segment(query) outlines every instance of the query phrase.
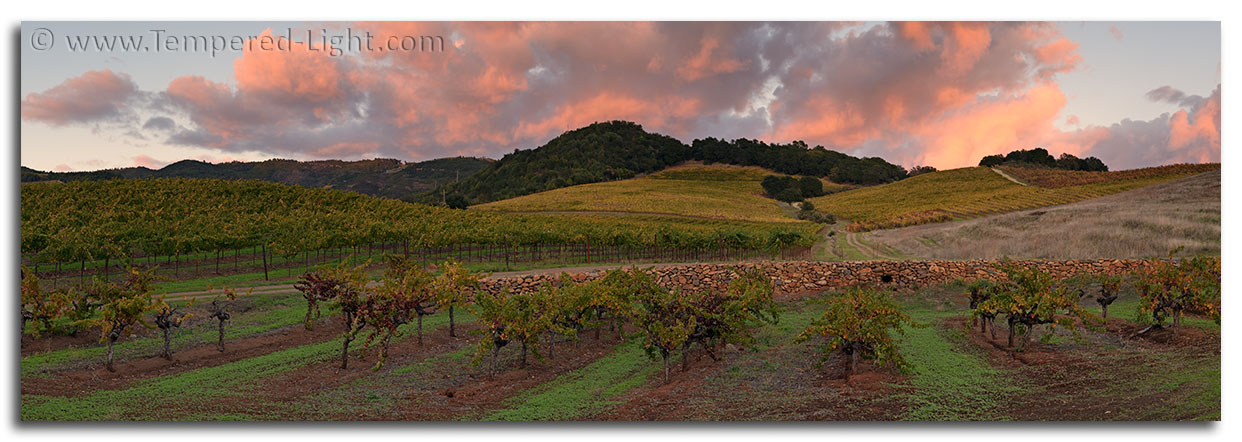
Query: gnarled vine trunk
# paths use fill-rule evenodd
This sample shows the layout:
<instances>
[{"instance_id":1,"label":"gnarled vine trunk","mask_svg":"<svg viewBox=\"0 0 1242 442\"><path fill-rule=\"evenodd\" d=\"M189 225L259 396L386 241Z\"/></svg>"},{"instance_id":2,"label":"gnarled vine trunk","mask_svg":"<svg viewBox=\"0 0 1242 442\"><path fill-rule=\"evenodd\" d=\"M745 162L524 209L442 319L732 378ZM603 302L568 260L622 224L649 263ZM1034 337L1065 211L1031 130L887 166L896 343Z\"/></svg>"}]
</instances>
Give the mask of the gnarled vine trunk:
<instances>
[{"instance_id":1,"label":"gnarled vine trunk","mask_svg":"<svg viewBox=\"0 0 1242 442\"><path fill-rule=\"evenodd\" d=\"M348 369L348 349L350 344L354 338L351 334L347 334L343 340L343 344L341 356L341 369Z\"/></svg>"},{"instance_id":2,"label":"gnarled vine trunk","mask_svg":"<svg viewBox=\"0 0 1242 442\"><path fill-rule=\"evenodd\" d=\"M172 360L172 356L170 348L171 334L172 330L173 329L169 328L162 329L163 337L163 351L162 356L167 360Z\"/></svg>"},{"instance_id":3,"label":"gnarled vine trunk","mask_svg":"<svg viewBox=\"0 0 1242 442\"><path fill-rule=\"evenodd\" d=\"M113 359L114 353L113 349L115 341L120 337L114 333L108 337L108 341L106 359L106 369L110 372L114 372L116 371L113 365Z\"/></svg>"},{"instance_id":4,"label":"gnarled vine trunk","mask_svg":"<svg viewBox=\"0 0 1242 442\"><path fill-rule=\"evenodd\" d=\"M225 352L224 339L224 334L225 320L219 320L218 323L218 348L219 352Z\"/></svg>"}]
</instances>

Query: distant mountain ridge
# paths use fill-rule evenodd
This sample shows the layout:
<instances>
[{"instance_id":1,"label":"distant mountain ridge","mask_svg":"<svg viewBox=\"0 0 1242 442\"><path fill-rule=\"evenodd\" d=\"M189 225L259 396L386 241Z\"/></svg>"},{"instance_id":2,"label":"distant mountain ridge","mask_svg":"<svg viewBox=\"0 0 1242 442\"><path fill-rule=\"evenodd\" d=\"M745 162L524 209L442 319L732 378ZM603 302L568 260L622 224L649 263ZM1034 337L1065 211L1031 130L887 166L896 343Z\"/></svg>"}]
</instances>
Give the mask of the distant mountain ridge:
<instances>
[{"instance_id":1,"label":"distant mountain ridge","mask_svg":"<svg viewBox=\"0 0 1242 442\"><path fill-rule=\"evenodd\" d=\"M663 170L668 167L691 160L768 168L781 173L824 177L843 184L875 185L907 178L906 170L881 158L860 158L798 141L782 144L743 139L729 141L712 138L696 139L689 145L673 137L644 130L641 125L627 121L607 121L564 132L541 146L530 149L517 149L498 160L468 157L445 158L413 163L393 159L300 161L281 159L253 162L234 162L215 164L194 160L182 160L159 169L136 167L85 172L45 172L21 167L21 182L57 180L61 181L177 177L186 178L251 179L316 188L329 188L434 205L446 204L455 207L485 203L577 185L626 179Z\"/></svg>"},{"instance_id":2,"label":"distant mountain ridge","mask_svg":"<svg viewBox=\"0 0 1242 442\"><path fill-rule=\"evenodd\" d=\"M408 200L415 194L425 192L447 183L466 178L494 161L489 159L466 157L452 157L413 163L388 158L353 161L333 160L303 161L277 159L254 162L232 162L215 164L196 160L182 160L158 169L136 167L83 172L43 172L21 166L21 182L48 181L104 180L122 178L157 178L168 177L230 179L251 179L316 188L328 188L353 191L369 195Z\"/></svg>"}]
</instances>

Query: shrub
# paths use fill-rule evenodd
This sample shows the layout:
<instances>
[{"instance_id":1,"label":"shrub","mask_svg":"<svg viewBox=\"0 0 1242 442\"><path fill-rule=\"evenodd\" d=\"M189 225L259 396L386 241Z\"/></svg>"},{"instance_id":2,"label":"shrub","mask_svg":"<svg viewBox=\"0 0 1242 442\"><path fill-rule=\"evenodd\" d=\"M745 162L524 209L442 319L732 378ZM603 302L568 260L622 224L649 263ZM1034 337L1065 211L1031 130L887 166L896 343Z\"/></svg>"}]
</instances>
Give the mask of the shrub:
<instances>
[{"instance_id":1,"label":"shrub","mask_svg":"<svg viewBox=\"0 0 1242 442\"><path fill-rule=\"evenodd\" d=\"M1162 328L1166 319L1172 317L1174 327L1179 326L1184 311L1191 311L1203 313L1220 323L1220 294L1221 274L1220 259L1215 257L1199 256L1174 262L1171 256L1180 250L1180 248L1170 253L1170 259L1156 262L1153 266L1140 272L1136 286L1141 296L1140 304L1136 320L1152 325L1142 332Z\"/></svg>"},{"instance_id":2,"label":"shrub","mask_svg":"<svg viewBox=\"0 0 1242 442\"><path fill-rule=\"evenodd\" d=\"M794 341L799 343L820 337L828 339L818 348L822 356L820 362L826 361L837 350L850 358L850 373L856 372L859 358L874 359L879 366L894 367L902 371L908 370L908 366L899 353L891 333L904 334L903 326L922 326L913 322L909 316L899 311L897 304L886 294L872 288L850 287L828 300L828 311L820 318L815 320Z\"/></svg>"},{"instance_id":3,"label":"shrub","mask_svg":"<svg viewBox=\"0 0 1242 442\"><path fill-rule=\"evenodd\" d=\"M811 210L801 210L796 214L797 219L823 224L836 224L836 219L833 214Z\"/></svg>"},{"instance_id":4,"label":"shrub","mask_svg":"<svg viewBox=\"0 0 1242 442\"><path fill-rule=\"evenodd\" d=\"M1072 331L1078 336L1074 318L1078 318L1085 322L1094 322L1099 320L1078 304L1079 297L1065 285L1056 284L1050 273L1032 267L1028 268L1009 262L1002 264L1002 270L1010 279L994 286L990 297L976 308L974 314L983 317L1005 314L1008 325L1008 346L1015 349L1015 337L1020 325L1024 348L1033 329L1036 325L1047 324L1051 327L1061 326Z\"/></svg>"},{"instance_id":5,"label":"shrub","mask_svg":"<svg viewBox=\"0 0 1242 442\"><path fill-rule=\"evenodd\" d=\"M52 331L51 321L61 316L67 299L58 292L48 292L41 289L39 278L25 266L21 266L21 284L20 289L21 293L22 333L25 333L27 321L36 320L38 325L32 331L32 336L39 337L42 332Z\"/></svg>"},{"instance_id":6,"label":"shrub","mask_svg":"<svg viewBox=\"0 0 1242 442\"><path fill-rule=\"evenodd\" d=\"M157 280L153 268L145 270L130 268L126 278L121 284L112 283L102 279L95 280L88 290L89 295L101 302L100 316L79 321L81 324L100 327L101 333L100 342L107 342L106 367L109 371L115 371L113 364L113 345L122 336L125 329L135 324L141 324L149 328L153 328L142 319L144 315L159 308L162 302L153 300L150 293L153 282Z\"/></svg>"},{"instance_id":7,"label":"shrub","mask_svg":"<svg viewBox=\"0 0 1242 442\"><path fill-rule=\"evenodd\" d=\"M1108 308L1118 297L1120 291L1121 279L1119 276L1109 275L1102 275L1097 278L1101 286L1095 300L1102 308L1101 318L1107 318Z\"/></svg>"},{"instance_id":8,"label":"shrub","mask_svg":"<svg viewBox=\"0 0 1242 442\"><path fill-rule=\"evenodd\" d=\"M194 314L180 311L180 307L173 307L167 304L162 297L156 304L154 324L161 330L163 339L163 350L161 356L168 360L172 360L171 342L171 338L174 328L179 329L184 322L193 316ZM188 308L193 304L194 300L192 299L183 307Z\"/></svg>"},{"instance_id":9,"label":"shrub","mask_svg":"<svg viewBox=\"0 0 1242 442\"><path fill-rule=\"evenodd\" d=\"M349 267L346 261L338 265L322 267L312 272L304 273L294 285L295 289L302 293L307 302L307 310L304 322L305 330L313 330L313 319L320 315L318 302L332 300L343 294L347 296L354 296L364 282L363 278L362 267ZM346 320L348 325L351 313L346 311Z\"/></svg>"}]
</instances>

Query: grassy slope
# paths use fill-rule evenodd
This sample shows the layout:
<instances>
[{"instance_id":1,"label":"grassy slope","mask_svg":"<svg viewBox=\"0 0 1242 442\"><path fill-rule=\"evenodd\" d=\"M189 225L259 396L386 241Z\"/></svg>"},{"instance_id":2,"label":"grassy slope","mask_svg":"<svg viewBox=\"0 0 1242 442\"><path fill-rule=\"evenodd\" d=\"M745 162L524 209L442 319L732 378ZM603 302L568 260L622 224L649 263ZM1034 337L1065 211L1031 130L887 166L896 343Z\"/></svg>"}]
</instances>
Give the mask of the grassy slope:
<instances>
[{"instance_id":1,"label":"grassy slope","mask_svg":"<svg viewBox=\"0 0 1242 442\"><path fill-rule=\"evenodd\" d=\"M797 221L783 214L776 201L762 196L761 179L772 173L757 167L713 166L679 166L649 176L627 180L580 185L494 202L473 207L478 210L533 212L605 212L654 213L684 216L767 222L792 223Z\"/></svg>"},{"instance_id":2,"label":"grassy slope","mask_svg":"<svg viewBox=\"0 0 1242 442\"><path fill-rule=\"evenodd\" d=\"M867 235L881 243L889 245L911 256L934 259L961 259L1013 257L1025 258L1070 259L1165 257L1169 251L1181 246L1184 255L1204 254L1219 255L1221 248L1221 172L1211 172L1112 195L1060 206L1022 211L950 223L934 224L871 232Z\"/></svg>"},{"instance_id":3,"label":"grassy slope","mask_svg":"<svg viewBox=\"0 0 1242 442\"><path fill-rule=\"evenodd\" d=\"M971 167L930 173L884 185L857 189L812 199L817 209L864 224L864 230L895 227L971 217L1068 203L1124 191L1188 176L1183 169L1172 169L1166 174L1117 175L1119 180L1050 189L1016 184L985 167ZM945 218L931 218L932 213L948 216Z\"/></svg>"}]
</instances>

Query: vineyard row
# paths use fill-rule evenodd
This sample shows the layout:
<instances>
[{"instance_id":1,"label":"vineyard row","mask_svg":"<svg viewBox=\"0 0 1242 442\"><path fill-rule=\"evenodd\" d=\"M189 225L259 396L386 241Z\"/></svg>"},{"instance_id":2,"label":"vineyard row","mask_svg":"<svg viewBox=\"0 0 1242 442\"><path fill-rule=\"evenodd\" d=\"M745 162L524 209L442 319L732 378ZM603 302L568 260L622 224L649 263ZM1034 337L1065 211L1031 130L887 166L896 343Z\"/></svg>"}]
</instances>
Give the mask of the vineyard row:
<instances>
[{"instance_id":1,"label":"vineyard row","mask_svg":"<svg viewBox=\"0 0 1242 442\"><path fill-rule=\"evenodd\" d=\"M344 260L380 260L386 255L399 255L416 260L425 265L450 260L467 263L504 265L505 270L520 264L567 265L630 262L732 261L759 258L804 259L809 251L808 247L787 247L772 251L725 246L709 248L602 246L588 243L517 246L462 244L445 247L414 247L402 242L389 242L318 250L291 255L275 254L263 246L234 249L221 249L211 252L154 256L135 251L126 258L70 262L40 263L24 256L22 262L53 288L74 284L82 284L92 277L113 278L125 274L129 265L146 268L157 267L157 275L179 280L263 272L264 280L293 277L315 266Z\"/></svg>"}]
</instances>

